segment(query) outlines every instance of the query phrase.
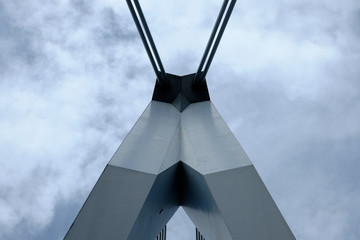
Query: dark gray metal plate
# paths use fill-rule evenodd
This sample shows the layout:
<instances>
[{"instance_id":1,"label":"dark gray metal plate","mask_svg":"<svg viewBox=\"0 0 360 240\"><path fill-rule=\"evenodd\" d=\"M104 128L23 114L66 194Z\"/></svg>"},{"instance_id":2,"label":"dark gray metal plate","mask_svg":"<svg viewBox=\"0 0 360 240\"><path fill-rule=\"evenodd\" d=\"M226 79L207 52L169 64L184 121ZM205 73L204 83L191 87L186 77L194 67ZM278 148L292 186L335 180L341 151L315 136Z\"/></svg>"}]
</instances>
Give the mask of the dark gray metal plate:
<instances>
[{"instance_id":1,"label":"dark gray metal plate","mask_svg":"<svg viewBox=\"0 0 360 240\"><path fill-rule=\"evenodd\" d=\"M209 101L210 99L206 82L205 80L200 84L192 86L193 80L196 74L191 74L184 76L178 76L170 74L167 74L167 78L170 83L167 85L156 82L156 83L153 95L153 100L172 104L181 112L185 109L191 104L196 102Z\"/></svg>"}]
</instances>

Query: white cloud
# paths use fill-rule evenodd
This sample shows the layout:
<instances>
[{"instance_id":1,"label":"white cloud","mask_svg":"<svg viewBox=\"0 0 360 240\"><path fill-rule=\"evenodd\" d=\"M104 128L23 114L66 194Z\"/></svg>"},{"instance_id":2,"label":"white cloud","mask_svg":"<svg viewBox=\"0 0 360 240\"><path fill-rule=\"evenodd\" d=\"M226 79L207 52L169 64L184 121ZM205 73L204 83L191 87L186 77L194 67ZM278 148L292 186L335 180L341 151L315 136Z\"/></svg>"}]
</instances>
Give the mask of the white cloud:
<instances>
[{"instance_id":1,"label":"white cloud","mask_svg":"<svg viewBox=\"0 0 360 240\"><path fill-rule=\"evenodd\" d=\"M252 159L298 239L357 239L360 234L353 222L358 222L359 214L353 210L359 205L358 176L359 111L359 72L360 52L358 24L360 7L358 1L269 1L238 1L208 75L208 84L212 99ZM47 233L46 229L59 218L58 204L81 204L114 151L150 100L155 78L127 8L125 1L44 1L40 2L0 1L0 114L0 239L19 239L29 231L34 238L50 239L59 233ZM158 0L141 2L166 69L169 73L184 74L195 72L221 3L217 1L181 1L174 3ZM194 228L186 232L193 237ZM64 226L56 231L67 231ZM183 230L191 225L187 221ZM180 213L179 222L185 219Z\"/></svg>"}]
</instances>

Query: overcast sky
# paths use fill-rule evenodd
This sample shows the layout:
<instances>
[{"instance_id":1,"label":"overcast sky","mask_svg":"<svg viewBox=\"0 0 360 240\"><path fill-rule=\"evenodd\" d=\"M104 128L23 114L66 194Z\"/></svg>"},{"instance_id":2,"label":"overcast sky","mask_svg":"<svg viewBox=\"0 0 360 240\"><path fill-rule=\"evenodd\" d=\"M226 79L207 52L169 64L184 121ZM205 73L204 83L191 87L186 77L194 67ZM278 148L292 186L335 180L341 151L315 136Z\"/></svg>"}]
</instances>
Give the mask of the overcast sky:
<instances>
[{"instance_id":1,"label":"overcast sky","mask_svg":"<svg viewBox=\"0 0 360 240\"><path fill-rule=\"evenodd\" d=\"M0 239L9 240L27 239L54 240L62 239L108 161L151 99L155 77L125 2L120 0L39 0L35 1L13 0L0 0ZM251 159L297 239L317 239L355 240L360 238L360 1L356 0L239 0L235 8L207 77L211 99ZM209 0L189 1L140 0L167 73L183 75L195 72L221 5L222 1ZM169 225L168 240L194 239L194 228L183 212L179 212Z\"/></svg>"}]
</instances>

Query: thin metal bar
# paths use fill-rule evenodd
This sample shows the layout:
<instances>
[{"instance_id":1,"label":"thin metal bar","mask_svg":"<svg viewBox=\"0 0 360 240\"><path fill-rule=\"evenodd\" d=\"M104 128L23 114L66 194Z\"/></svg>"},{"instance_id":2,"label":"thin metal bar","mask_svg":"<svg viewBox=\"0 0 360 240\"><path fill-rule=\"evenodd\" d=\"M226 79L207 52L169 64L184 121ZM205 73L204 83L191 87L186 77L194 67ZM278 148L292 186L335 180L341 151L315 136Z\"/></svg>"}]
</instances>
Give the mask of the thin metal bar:
<instances>
[{"instance_id":1,"label":"thin metal bar","mask_svg":"<svg viewBox=\"0 0 360 240\"><path fill-rule=\"evenodd\" d=\"M161 74L163 74L164 79L165 77L165 70L162 63L158 52L154 42L149 28L142 10L138 0L134 0L134 2L143 25L145 31L147 35L149 42L154 54L155 58L160 69Z\"/></svg>"},{"instance_id":2,"label":"thin metal bar","mask_svg":"<svg viewBox=\"0 0 360 240\"><path fill-rule=\"evenodd\" d=\"M226 9L227 3L228 5L228 0L224 0L218 16L214 26L208 42L202 58L199 66L195 76L194 81L193 83L197 83L201 77L201 73L205 62L207 58L213 42L216 35L216 33L221 22L221 20Z\"/></svg>"},{"instance_id":3,"label":"thin metal bar","mask_svg":"<svg viewBox=\"0 0 360 240\"><path fill-rule=\"evenodd\" d=\"M132 16L139 33L149 58L156 75L159 80L160 76L160 75L150 49L143 31L138 18L137 17L136 13L131 1L129 0L127 0L127 3Z\"/></svg>"},{"instance_id":4,"label":"thin metal bar","mask_svg":"<svg viewBox=\"0 0 360 240\"><path fill-rule=\"evenodd\" d=\"M236 0L231 0L229 7L227 9L225 16L215 40L215 43L213 44L214 39L225 11L228 4L228 0L224 0L223 4L211 35L207 46L197 72L194 79L193 84L197 84L202 83L205 79L206 75L208 71L221 39L227 24L232 12L236 2ZM205 66L204 71L202 71L204 63L207 58L207 61ZM209 56L208 56L211 46L213 47L212 48Z\"/></svg>"},{"instance_id":5,"label":"thin metal bar","mask_svg":"<svg viewBox=\"0 0 360 240\"><path fill-rule=\"evenodd\" d=\"M127 3L132 16L147 53L153 68L158 80L159 84L167 84L166 73L163 66L157 50L146 21L140 5L138 1L134 0L136 10L135 12L135 9L131 1L132 0L126 0ZM137 10L138 15L139 13L140 21L136 13ZM143 27L145 31L145 33L144 34ZM150 47L148 42L148 41L150 42ZM153 55L153 54L155 55L155 60ZM158 66L160 68L160 72L158 68ZM141 20L141 25L140 23ZM146 37L145 35L146 32Z\"/></svg>"},{"instance_id":6,"label":"thin metal bar","mask_svg":"<svg viewBox=\"0 0 360 240\"><path fill-rule=\"evenodd\" d=\"M218 35L211 52L207 63L205 67L203 75L205 79L205 75L206 76L213 58L216 52L216 50L219 44L225 29L232 12L236 2L236 0L232 0L232 1L229 6L228 10L226 14L219 32Z\"/></svg>"}]
</instances>

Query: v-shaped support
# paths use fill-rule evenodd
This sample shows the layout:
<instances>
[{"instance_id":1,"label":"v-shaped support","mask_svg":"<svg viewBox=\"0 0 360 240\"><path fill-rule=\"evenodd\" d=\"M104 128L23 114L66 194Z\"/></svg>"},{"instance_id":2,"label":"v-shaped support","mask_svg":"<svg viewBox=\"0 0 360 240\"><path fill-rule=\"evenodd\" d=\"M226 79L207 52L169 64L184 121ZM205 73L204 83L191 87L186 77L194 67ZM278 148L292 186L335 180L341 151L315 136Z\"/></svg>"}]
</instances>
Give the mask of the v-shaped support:
<instances>
[{"instance_id":1,"label":"v-shaped support","mask_svg":"<svg viewBox=\"0 0 360 240\"><path fill-rule=\"evenodd\" d=\"M233 239L295 239L251 162L211 102L207 101L192 104L181 113L171 104L156 101L152 101L109 162L81 210L65 238L67 240L78 240L105 239L109 240L128 239L154 239L181 205L206 240Z\"/></svg>"},{"instance_id":2,"label":"v-shaped support","mask_svg":"<svg viewBox=\"0 0 360 240\"><path fill-rule=\"evenodd\" d=\"M263 239L261 240L295 239L292 233L266 188L248 157L211 102L205 79L206 74L236 0L229 2L225 0L197 73L181 77L165 73L138 1L134 0L135 7L127 0L136 24L158 79L154 90L153 99L105 168L102 174L66 235L64 240L94 240L103 239L110 240L129 239L133 240L162 239L166 236L164 228L179 206L182 206L196 227L196 238L214 240ZM220 25L222 23L218 34L216 30ZM139 26L141 20L143 27Z\"/></svg>"},{"instance_id":3,"label":"v-shaped support","mask_svg":"<svg viewBox=\"0 0 360 240\"><path fill-rule=\"evenodd\" d=\"M155 73L157 77L157 83L162 86L172 87L171 82L168 75L165 71L150 31L146 21L142 10L138 0L127 0L128 5L136 26L145 48ZM231 2L228 0L224 0L220 12L216 21L209 40L197 71L193 76L192 81L192 86L198 86L205 82L205 78L210 67L212 61L215 55L216 51L226 27L236 2L236 0L231 0Z\"/></svg>"}]
</instances>

